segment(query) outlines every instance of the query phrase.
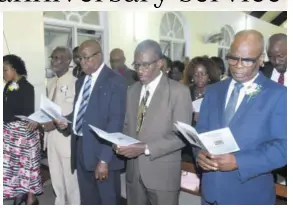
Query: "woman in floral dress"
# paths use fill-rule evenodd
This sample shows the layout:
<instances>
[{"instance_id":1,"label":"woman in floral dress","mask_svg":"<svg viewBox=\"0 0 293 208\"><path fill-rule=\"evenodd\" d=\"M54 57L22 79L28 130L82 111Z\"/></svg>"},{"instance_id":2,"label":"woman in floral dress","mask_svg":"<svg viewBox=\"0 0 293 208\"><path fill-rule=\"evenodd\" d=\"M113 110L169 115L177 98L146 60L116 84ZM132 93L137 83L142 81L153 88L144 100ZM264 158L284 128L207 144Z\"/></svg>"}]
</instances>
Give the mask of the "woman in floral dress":
<instances>
[{"instance_id":1,"label":"woman in floral dress","mask_svg":"<svg viewBox=\"0 0 293 208\"><path fill-rule=\"evenodd\" d=\"M14 204L19 205L23 203L37 205L38 201L35 195L41 194L43 190L40 173L40 138L36 123L34 124L19 120L16 116L19 115L28 116L34 112L34 87L27 81L26 77L27 73L25 64L20 57L13 55L7 55L3 57L3 75L6 82L3 93L3 199L14 199Z\"/></svg>"}]
</instances>

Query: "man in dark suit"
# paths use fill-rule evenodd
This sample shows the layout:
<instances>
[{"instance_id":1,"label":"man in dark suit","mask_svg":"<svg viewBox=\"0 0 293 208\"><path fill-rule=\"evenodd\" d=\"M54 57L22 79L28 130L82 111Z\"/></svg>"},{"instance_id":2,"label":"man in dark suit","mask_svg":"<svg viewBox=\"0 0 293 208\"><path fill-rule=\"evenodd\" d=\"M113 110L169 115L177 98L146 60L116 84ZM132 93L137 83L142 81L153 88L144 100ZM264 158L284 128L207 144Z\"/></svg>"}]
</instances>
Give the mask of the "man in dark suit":
<instances>
[{"instance_id":1,"label":"man in dark suit","mask_svg":"<svg viewBox=\"0 0 293 208\"><path fill-rule=\"evenodd\" d=\"M123 50L118 48L116 48L112 50L110 54L110 63L111 67L113 70L117 70L126 80L127 86L129 86L133 84L137 81L138 81L138 77L136 71L132 70L127 67L125 63L126 61Z\"/></svg>"},{"instance_id":2,"label":"man in dark suit","mask_svg":"<svg viewBox=\"0 0 293 208\"><path fill-rule=\"evenodd\" d=\"M181 149L185 146L182 140L175 135L175 128L174 123L178 121L186 123L190 123L192 119L192 103L189 91L187 87L180 83L169 79L161 70L163 64L161 48L159 44L152 40L145 40L138 45L135 51L134 60L134 67L138 73L140 81L128 88L127 103L127 110L124 128L124 133L132 137L137 139L142 142L136 144L118 148L116 153L128 157L127 164L126 175L127 197L128 204L133 205L144 205L148 204L157 205L174 205L178 204L181 176Z\"/></svg>"},{"instance_id":3,"label":"man in dark suit","mask_svg":"<svg viewBox=\"0 0 293 208\"><path fill-rule=\"evenodd\" d=\"M263 68L262 69L263 74L270 79L281 84L287 87L287 36L286 34L278 33L280 34L275 34L270 37L269 39L269 43L267 52L269 60L270 61L265 63ZM275 181L278 182L278 175L280 175L285 178L285 183L287 183L287 166L281 168L274 171L275 175Z\"/></svg>"},{"instance_id":4,"label":"man in dark suit","mask_svg":"<svg viewBox=\"0 0 293 208\"><path fill-rule=\"evenodd\" d=\"M233 153L218 155L212 155L205 151L194 151L197 155L196 159L198 166L204 170L202 176L201 184L202 204L221 204L240 205L244 204L251 205L273 205L276 201L275 188L273 178L271 171L277 168L284 166L287 162L287 88L276 83L266 78L259 70L259 66L262 65L264 57L264 42L262 34L254 30L245 30L237 33L231 46L230 52L227 56L227 60L232 77L212 85L206 90L204 99L202 103L199 116L199 120L196 127L199 133L215 130L222 128L229 127L241 151Z\"/></svg>"},{"instance_id":5,"label":"man in dark suit","mask_svg":"<svg viewBox=\"0 0 293 208\"><path fill-rule=\"evenodd\" d=\"M269 41L267 53L269 60L269 61L264 63L264 66L260 69L266 77L285 86L287 86L287 72L286 74L287 68L287 36L286 34L278 33L280 34L275 34L270 37L268 43Z\"/></svg>"},{"instance_id":6,"label":"man in dark suit","mask_svg":"<svg viewBox=\"0 0 293 208\"><path fill-rule=\"evenodd\" d=\"M77 169L77 173L80 191L81 205L118 204L117 190L120 186L120 170L124 168L124 163L113 152L111 144L105 143L90 130L89 124L90 124L110 133L122 131L126 107L126 98L127 88L124 80L122 76L107 67L103 62L103 55L100 44L92 39L81 43L79 50L79 58L82 69L86 75L79 78L76 84L76 94L74 102L74 109L71 115L72 125L57 123L58 127L72 134L72 170Z\"/></svg>"}]
</instances>

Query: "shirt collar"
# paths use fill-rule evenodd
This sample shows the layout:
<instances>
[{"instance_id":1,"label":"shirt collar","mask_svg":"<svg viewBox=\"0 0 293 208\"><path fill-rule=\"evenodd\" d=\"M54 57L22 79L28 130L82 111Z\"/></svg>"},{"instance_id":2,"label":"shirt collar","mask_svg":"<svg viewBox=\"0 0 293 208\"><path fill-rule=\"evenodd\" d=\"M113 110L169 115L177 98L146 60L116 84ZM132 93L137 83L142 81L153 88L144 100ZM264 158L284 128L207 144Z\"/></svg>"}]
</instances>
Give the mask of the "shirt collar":
<instances>
[{"instance_id":1,"label":"shirt collar","mask_svg":"<svg viewBox=\"0 0 293 208\"><path fill-rule=\"evenodd\" d=\"M252 79L244 83L242 83L244 87L246 87L252 84L256 79L259 75L259 73L257 73L257 75ZM234 83L238 83L233 79L232 78L231 85L233 86L236 84Z\"/></svg>"},{"instance_id":2,"label":"shirt collar","mask_svg":"<svg viewBox=\"0 0 293 208\"><path fill-rule=\"evenodd\" d=\"M91 74L91 75L93 79L97 79L97 78L101 72L105 64L103 62L98 69L94 72Z\"/></svg>"},{"instance_id":3,"label":"shirt collar","mask_svg":"<svg viewBox=\"0 0 293 208\"><path fill-rule=\"evenodd\" d=\"M276 68L274 68L273 71L274 74L279 74L277 75L282 74L278 72ZM287 71L286 70L283 74L285 75Z\"/></svg>"},{"instance_id":4,"label":"shirt collar","mask_svg":"<svg viewBox=\"0 0 293 208\"><path fill-rule=\"evenodd\" d=\"M160 70L160 74L152 81L148 84L147 85L143 85L143 87L145 91L147 90L151 93L153 93L154 92L156 88L159 83L159 80L160 82L162 75L163 77L163 74Z\"/></svg>"}]
</instances>

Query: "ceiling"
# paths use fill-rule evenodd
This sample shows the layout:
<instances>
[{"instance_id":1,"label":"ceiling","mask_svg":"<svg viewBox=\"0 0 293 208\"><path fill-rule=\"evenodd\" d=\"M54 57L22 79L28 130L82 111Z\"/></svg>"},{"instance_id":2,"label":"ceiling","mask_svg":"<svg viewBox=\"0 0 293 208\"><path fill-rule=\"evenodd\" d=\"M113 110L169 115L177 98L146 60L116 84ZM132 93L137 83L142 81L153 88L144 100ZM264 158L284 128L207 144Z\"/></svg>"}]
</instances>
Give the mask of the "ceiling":
<instances>
[{"instance_id":1,"label":"ceiling","mask_svg":"<svg viewBox=\"0 0 293 208\"><path fill-rule=\"evenodd\" d=\"M281 26L287 28L287 11L246 11L244 12L254 17L270 23L277 26Z\"/></svg>"}]
</instances>

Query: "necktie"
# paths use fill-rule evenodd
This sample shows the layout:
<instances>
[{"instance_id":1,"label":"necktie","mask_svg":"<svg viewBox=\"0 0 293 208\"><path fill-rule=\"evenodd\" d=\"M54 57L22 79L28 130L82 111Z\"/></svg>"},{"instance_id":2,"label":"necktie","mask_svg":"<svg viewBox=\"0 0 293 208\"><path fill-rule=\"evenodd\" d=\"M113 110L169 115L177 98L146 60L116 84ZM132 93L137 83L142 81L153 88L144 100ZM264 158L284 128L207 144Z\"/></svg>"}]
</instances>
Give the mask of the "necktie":
<instances>
[{"instance_id":1,"label":"necktie","mask_svg":"<svg viewBox=\"0 0 293 208\"><path fill-rule=\"evenodd\" d=\"M83 118L86 111L86 107L87 107L90 95L90 91L91 85L92 77L93 76L89 75L87 80L85 84L83 89L81 102L79 108L78 115L77 113L76 125L75 129L76 129L77 134L80 134L82 129Z\"/></svg>"},{"instance_id":2,"label":"necktie","mask_svg":"<svg viewBox=\"0 0 293 208\"><path fill-rule=\"evenodd\" d=\"M229 100L227 106L225 110L225 122L226 126L228 126L236 111L236 107L240 91L243 86L241 83L236 83L233 90Z\"/></svg>"},{"instance_id":3,"label":"necktie","mask_svg":"<svg viewBox=\"0 0 293 208\"><path fill-rule=\"evenodd\" d=\"M284 85L284 73L280 73L280 75L278 79L278 83Z\"/></svg>"},{"instance_id":4,"label":"necktie","mask_svg":"<svg viewBox=\"0 0 293 208\"><path fill-rule=\"evenodd\" d=\"M138 110L137 121L137 126L136 131L138 134L140 130L143 122L144 117L146 110L146 105L149 95L149 91L146 91L146 93L141 102Z\"/></svg>"}]
</instances>

